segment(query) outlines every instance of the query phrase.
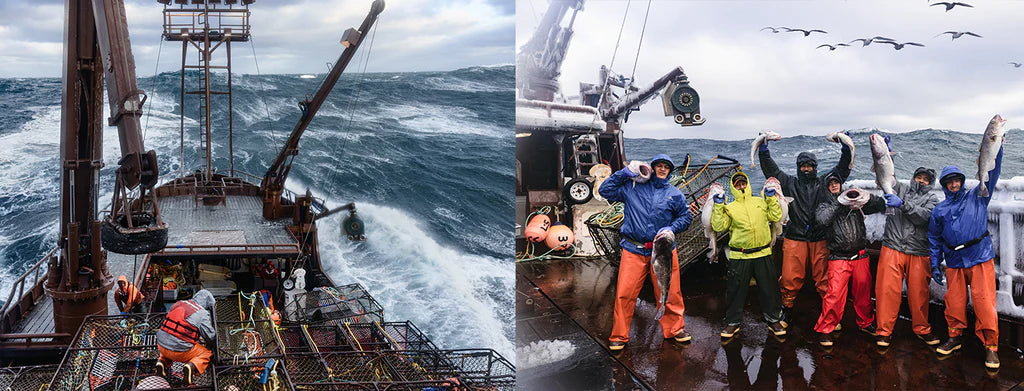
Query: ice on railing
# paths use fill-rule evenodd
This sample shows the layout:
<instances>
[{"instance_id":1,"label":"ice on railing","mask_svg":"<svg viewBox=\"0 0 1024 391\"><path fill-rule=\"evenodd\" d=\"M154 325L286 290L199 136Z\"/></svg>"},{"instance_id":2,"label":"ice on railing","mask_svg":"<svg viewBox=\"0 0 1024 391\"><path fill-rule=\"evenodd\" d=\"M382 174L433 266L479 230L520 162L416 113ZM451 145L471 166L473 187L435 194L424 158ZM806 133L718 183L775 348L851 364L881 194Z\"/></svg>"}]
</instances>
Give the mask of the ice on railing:
<instances>
[{"instance_id":1,"label":"ice on railing","mask_svg":"<svg viewBox=\"0 0 1024 391\"><path fill-rule=\"evenodd\" d=\"M1017 301L1024 301L1024 245L1024 217L1024 177L1018 176L999 180L989 205L988 227L998 261L996 273L998 282L997 303L999 313L1024 320L1024 306L1015 304L1013 297L1017 297ZM865 217L867 235L868 241L880 241L884 233L885 214L876 214ZM850 180L843 187L856 187L880 195L881 191L873 180ZM941 301L945 293L945 287L931 284L932 300ZM965 186L969 189L976 187L980 181L973 179L967 179ZM946 199L942 189L937 187L932 192L941 200Z\"/></svg>"}]
</instances>

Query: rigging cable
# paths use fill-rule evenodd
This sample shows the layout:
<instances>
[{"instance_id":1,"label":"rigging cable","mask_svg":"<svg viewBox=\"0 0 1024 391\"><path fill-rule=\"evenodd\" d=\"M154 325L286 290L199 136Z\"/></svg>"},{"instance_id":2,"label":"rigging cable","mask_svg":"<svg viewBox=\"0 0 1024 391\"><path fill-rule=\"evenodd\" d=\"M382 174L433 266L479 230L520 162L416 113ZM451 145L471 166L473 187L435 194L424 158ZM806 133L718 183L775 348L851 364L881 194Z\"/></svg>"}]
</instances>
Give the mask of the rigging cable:
<instances>
[{"instance_id":1,"label":"rigging cable","mask_svg":"<svg viewBox=\"0 0 1024 391\"><path fill-rule=\"evenodd\" d=\"M365 83L366 68L371 55L377 29L381 18L379 16L376 24L375 22L371 33L369 45L365 53L362 57L363 62L359 82L357 83L355 97L353 101L349 103L348 109L350 113L348 121L342 126L342 131L350 129L354 119L355 108L361 103L360 100L361 92ZM329 194L333 194L334 182L338 172L333 169L325 186L329 189ZM342 141L340 149L343 151L347 145L348 138L342 137ZM311 229L307 234L303 242L307 242L312 231ZM326 208L326 199L324 207Z\"/></svg>"},{"instance_id":2,"label":"rigging cable","mask_svg":"<svg viewBox=\"0 0 1024 391\"><path fill-rule=\"evenodd\" d=\"M249 40L253 56L254 63L257 71L257 79L259 83L261 92L265 90L262 75L258 63L258 61L254 45L254 40L251 33ZM267 117L268 126L270 129L273 142L278 143L276 132L273 125L269 108L264 98L263 94L257 93L265 109Z\"/></svg>"},{"instance_id":3,"label":"rigging cable","mask_svg":"<svg viewBox=\"0 0 1024 391\"><path fill-rule=\"evenodd\" d=\"M635 73L639 57L641 47L645 32L647 21L649 14L651 4L651 0L649 0L641 33L639 40L635 59L632 73L630 79L630 83L633 84L635 80Z\"/></svg>"},{"instance_id":4,"label":"rigging cable","mask_svg":"<svg viewBox=\"0 0 1024 391\"><path fill-rule=\"evenodd\" d=\"M631 0L627 2L620 28L611 60L607 68L608 72L611 73L621 40L621 37L628 14L628 10L631 3ZM608 77L606 74L604 80L599 81L603 87L596 107L598 111L595 115L590 127L591 131L600 115L600 109L610 88L608 82Z\"/></svg>"}]
</instances>

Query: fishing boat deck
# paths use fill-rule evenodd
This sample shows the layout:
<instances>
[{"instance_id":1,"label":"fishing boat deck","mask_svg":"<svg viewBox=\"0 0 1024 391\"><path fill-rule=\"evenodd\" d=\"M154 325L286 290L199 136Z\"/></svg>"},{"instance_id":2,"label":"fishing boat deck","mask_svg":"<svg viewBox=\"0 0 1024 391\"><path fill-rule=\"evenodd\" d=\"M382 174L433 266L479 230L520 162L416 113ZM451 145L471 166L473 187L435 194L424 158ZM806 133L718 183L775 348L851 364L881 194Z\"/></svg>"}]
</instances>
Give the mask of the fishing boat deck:
<instances>
[{"instance_id":1,"label":"fishing boat deck","mask_svg":"<svg viewBox=\"0 0 1024 391\"><path fill-rule=\"evenodd\" d=\"M583 261L578 259L517 265L517 343L521 348L535 341L559 339L571 342L576 348L569 358L519 371L518 384L526 390L583 390L648 388L658 390L699 389L958 389L1001 390L1024 387L1024 355L1018 350L1005 345L1000 348L1001 369L995 373L984 369L983 347L970 332L961 350L944 359L914 336L905 313L898 319L892 345L886 350L877 350L873 337L856 329L852 304L845 309L844 328L830 352L817 345L817 334L811 329L820 311L820 299L812 289L805 289L797 299L787 337L779 339L769 332L761 317L755 294L749 301L739 335L725 344L717 334L725 327L721 319L726 308L723 264L711 265L702 262L684 273L682 287L686 308L686 329L693 337L692 343L680 344L662 338L660 327L653 318L655 310L653 292L649 282L642 291L633 321L631 339L623 352L613 354L605 348L612 324L612 306L617 269L603 260ZM940 306L932 305L929 318L937 335L947 328Z\"/></svg>"},{"instance_id":2,"label":"fishing boat deck","mask_svg":"<svg viewBox=\"0 0 1024 391\"><path fill-rule=\"evenodd\" d=\"M262 215L262 199L257 196L228 196L224 205L206 206L202 205L196 206L193 195L160 197L161 216L168 225L168 249L161 254L173 255L181 250L187 250L199 254L192 246L218 246L207 250L214 252L221 250L235 250L289 254L298 252L298 247L294 238L287 229L290 219L265 220ZM12 331L16 334L45 334L54 332L52 299L44 294L37 302L30 312ZM128 276L130 281L143 264L144 254L139 256L108 253L107 263L110 273L115 279L120 275ZM109 314L119 314L112 290L107 296Z\"/></svg>"}]
</instances>

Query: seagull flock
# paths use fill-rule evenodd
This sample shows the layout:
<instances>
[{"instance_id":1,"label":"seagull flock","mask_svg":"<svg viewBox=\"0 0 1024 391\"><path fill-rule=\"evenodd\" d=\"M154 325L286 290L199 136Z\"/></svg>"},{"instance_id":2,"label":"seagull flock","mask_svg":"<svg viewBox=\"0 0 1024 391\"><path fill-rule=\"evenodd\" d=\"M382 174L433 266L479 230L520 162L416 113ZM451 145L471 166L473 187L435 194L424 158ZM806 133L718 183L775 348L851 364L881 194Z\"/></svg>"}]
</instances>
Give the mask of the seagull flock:
<instances>
[{"instance_id":1,"label":"seagull flock","mask_svg":"<svg viewBox=\"0 0 1024 391\"><path fill-rule=\"evenodd\" d=\"M833 51L841 47L849 47L855 42L860 42L862 47L866 47L873 43L892 45L893 49L898 51L907 46L925 47L924 44L916 42L899 42L894 39L881 36L875 36L868 38L861 38L855 39L846 43L822 44L816 47L815 49L825 48L829 51ZM819 29L807 29L784 27L773 27L769 26L761 29L760 31L768 30L772 33L784 33L795 32L802 33L804 37L809 37L813 33L828 34L827 31ZM935 38L949 34L952 42L964 36L983 38L982 35L969 31L946 31L936 35ZM961 2L935 2L928 6L944 6L947 13L957 7L974 8L972 5ZM1023 63L1015 62L1008 62L1015 68L1020 68Z\"/></svg>"}]
</instances>

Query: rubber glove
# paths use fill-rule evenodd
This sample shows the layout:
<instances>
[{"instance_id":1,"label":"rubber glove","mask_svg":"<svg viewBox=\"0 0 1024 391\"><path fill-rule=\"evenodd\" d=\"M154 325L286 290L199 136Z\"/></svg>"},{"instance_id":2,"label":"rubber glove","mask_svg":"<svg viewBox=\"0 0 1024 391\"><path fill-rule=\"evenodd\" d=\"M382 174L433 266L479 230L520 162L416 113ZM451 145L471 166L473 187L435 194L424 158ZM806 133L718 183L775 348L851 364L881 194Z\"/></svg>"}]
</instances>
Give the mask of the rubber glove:
<instances>
[{"instance_id":1,"label":"rubber glove","mask_svg":"<svg viewBox=\"0 0 1024 391\"><path fill-rule=\"evenodd\" d=\"M713 196L713 198L714 202L719 204L724 203L725 199L724 194L720 194Z\"/></svg>"},{"instance_id":2,"label":"rubber glove","mask_svg":"<svg viewBox=\"0 0 1024 391\"><path fill-rule=\"evenodd\" d=\"M932 278L936 283L940 285L944 285L944 277L942 271L937 268L934 268L932 272Z\"/></svg>"},{"instance_id":3,"label":"rubber glove","mask_svg":"<svg viewBox=\"0 0 1024 391\"><path fill-rule=\"evenodd\" d=\"M768 142L770 141L766 139L759 145L758 150L761 152L768 152Z\"/></svg>"},{"instance_id":4,"label":"rubber glove","mask_svg":"<svg viewBox=\"0 0 1024 391\"><path fill-rule=\"evenodd\" d=\"M894 194L884 194L884 198L886 199L886 205L889 207L893 207L897 208L902 206L903 202L900 197Z\"/></svg>"},{"instance_id":5,"label":"rubber glove","mask_svg":"<svg viewBox=\"0 0 1024 391\"><path fill-rule=\"evenodd\" d=\"M766 188L764 194L767 197L771 197L776 195L776 190L773 188Z\"/></svg>"},{"instance_id":6,"label":"rubber glove","mask_svg":"<svg viewBox=\"0 0 1024 391\"><path fill-rule=\"evenodd\" d=\"M886 144L889 151L891 152L892 150L890 143L891 141L891 136L887 135L884 138L884 140Z\"/></svg>"}]
</instances>

